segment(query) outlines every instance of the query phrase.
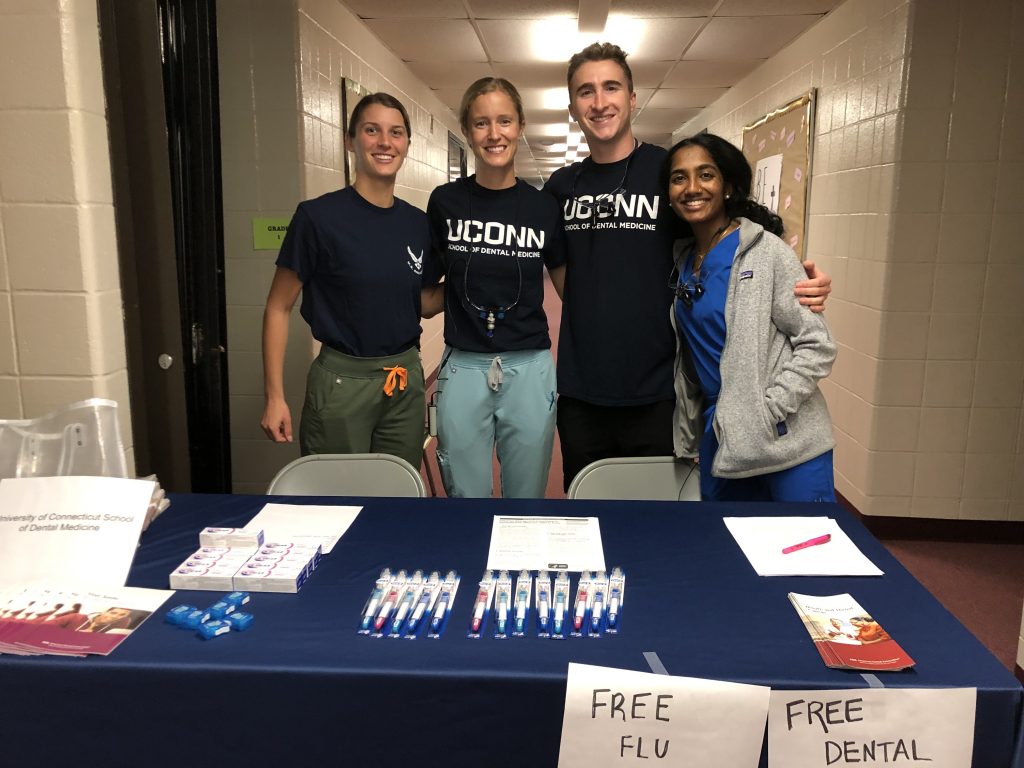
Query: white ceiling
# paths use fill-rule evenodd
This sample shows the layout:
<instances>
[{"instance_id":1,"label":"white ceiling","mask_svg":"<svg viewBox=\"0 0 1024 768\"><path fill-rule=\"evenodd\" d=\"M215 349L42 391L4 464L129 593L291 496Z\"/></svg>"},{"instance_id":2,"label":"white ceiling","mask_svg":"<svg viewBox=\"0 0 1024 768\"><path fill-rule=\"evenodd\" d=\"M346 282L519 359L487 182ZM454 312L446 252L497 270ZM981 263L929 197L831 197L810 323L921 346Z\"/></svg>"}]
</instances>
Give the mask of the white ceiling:
<instances>
[{"instance_id":1,"label":"white ceiling","mask_svg":"<svg viewBox=\"0 0 1024 768\"><path fill-rule=\"evenodd\" d=\"M341 0L455 112L465 88L476 78L493 75L508 78L522 93L527 115L527 130L517 158L518 175L532 181L544 178L565 162L565 137L569 126L565 77L567 59L572 53L597 40L616 42L628 52L639 106L633 120L634 133L645 141L666 145L675 130L839 4L842 0L515 0ZM607 18L604 31L580 33L579 25L599 25Z\"/></svg>"}]
</instances>

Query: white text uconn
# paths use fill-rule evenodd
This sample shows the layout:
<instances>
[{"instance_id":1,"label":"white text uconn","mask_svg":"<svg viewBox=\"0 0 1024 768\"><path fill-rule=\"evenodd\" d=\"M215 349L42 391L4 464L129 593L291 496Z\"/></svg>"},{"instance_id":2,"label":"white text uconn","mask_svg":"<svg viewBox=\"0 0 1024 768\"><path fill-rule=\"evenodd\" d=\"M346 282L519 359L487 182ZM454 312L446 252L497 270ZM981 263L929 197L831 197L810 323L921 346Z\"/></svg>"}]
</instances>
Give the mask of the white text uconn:
<instances>
[{"instance_id":1,"label":"white text uconn","mask_svg":"<svg viewBox=\"0 0 1024 768\"><path fill-rule=\"evenodd\" d=\"M570 198L565 201L563 211L563 219L567 222L578 220L621 218L646 218L653 221L657 220L660 199L658 195L650 196L639 194L620 194L613 197L609 194L583 195L576 198Z\"/></svg>"},{"instance_id":2,"label":"white text uconn","mask_svg":"<svg viewBox=\"0 0 1024 768\"><path fill-rule=\"evenodd\" d=\"M448 243L482 243L494 246L514 246L520 249L544 249L545 233L526 226L519 227L494 221L486 222L468 219L447 219L448 235ZM522 256L534 254L519 253Z\"/></svg>"}]
</instances>

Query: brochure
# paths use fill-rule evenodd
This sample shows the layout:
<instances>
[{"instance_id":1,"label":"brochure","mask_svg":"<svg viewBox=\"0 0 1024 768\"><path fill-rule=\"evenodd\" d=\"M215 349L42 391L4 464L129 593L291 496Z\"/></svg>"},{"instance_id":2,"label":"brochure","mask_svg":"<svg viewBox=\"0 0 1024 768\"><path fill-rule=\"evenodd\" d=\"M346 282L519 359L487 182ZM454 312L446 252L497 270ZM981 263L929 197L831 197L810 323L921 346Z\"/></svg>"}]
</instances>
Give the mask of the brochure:
<instances>
[{"instance_id":1,"label":"brochure","mask_svg":"<svg viewBox=\"0 0 1024 768\"><path fill-rule=\"evenodd\" d=\"M172 595L173 591L125 587L96 590L68 590L53 588L30 587L25 589L9 588L0 592L0 652L24 655L53 655L84 656L90 654L107 655L131 634Z\"/></svg>"},{"instance_id":2,"label":"brochure","mask_svg":"<svg viewBox=\"0 0 1024 768\"><path fill-rule=\"evenodd\" d=\"M8 478L0 480L0 586L24 587L31 584L119 585L125 583L157 484L151 481L120 478L59 476L55 477Z\"/></svg>"},{"instance_id":3,"label":"brochure","mask_svg":"<svg viewBox=\"0 0 1024 768\"><path fill-rule=\"evenodd\" d=\"M865 610L848 594L828 596L812 596L790 593L788 597L800 616L827 666L833 668L878 671L896 671L914 666L915 662Z\"/></svg>"}]
</instances>

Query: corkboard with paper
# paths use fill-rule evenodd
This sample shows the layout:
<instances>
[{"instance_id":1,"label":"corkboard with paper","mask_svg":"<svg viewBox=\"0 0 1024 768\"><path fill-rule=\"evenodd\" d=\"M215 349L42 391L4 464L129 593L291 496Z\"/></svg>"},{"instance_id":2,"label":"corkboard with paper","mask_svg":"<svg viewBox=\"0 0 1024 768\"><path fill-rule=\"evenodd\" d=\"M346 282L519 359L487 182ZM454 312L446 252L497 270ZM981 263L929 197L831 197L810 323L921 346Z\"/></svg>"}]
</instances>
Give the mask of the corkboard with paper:
<instances>
[{"instance_id":1,"label":"corkboard with paper","mask_svg":"<svg viewBox=\"0 0 1024 768\"><path fill-rule=\"evenodd\" d=\"M805 238L807 223L812 145L814 128L815 92L813 88L807 93L766 115L743 129L742 150L754 172L751 196L781 217L785 229L783 238L794 250L801 259L805 258Z\"/></svg>"}]
</instances>

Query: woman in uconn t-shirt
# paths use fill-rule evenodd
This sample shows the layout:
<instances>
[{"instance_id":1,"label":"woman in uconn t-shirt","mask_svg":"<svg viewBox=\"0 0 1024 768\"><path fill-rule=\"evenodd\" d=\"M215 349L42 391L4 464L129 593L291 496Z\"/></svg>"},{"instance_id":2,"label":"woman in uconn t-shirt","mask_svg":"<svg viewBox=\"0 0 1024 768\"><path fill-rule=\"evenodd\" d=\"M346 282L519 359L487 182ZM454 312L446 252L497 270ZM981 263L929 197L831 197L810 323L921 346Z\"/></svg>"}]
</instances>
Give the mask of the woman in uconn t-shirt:
<instances>
[{"instance_id":1,"label":"woman in uconn t-shirt","mask_svg":"<svg viewBox=\"0 0 1024 768\"><path fill-rule=\"evenodd\" d=\"M424 277L425 286L445 277L444 283L424 292L424 310L427 317L444 308L446 348L438 376L438 459L447 495L455 497L489 497L492 493L492 452L496 449L501 468L501 487L503 497L543 498L550 466L556 411L556 385L547 320L543 307L545 266L560 295L565 264L560 213L555 199L515 177L514 157L526 121L520 97L514 86L505 79L487 77L473 82L462 99L459 122L476 158L476 175L436 188L427 206L436 257Z\"/></svg>"},{"instance_id":2,"label":"woman in uconn t-shirt","mask_svg":"<svg viewBox=\"0 0 1024 768\"><path fill-rule=\"evenodd\" d=\"M302 454L380 452L399 456L418 468L421 462L424 431L424 379L419 355L421 279L430 241L425 214L394 196L395 179L410 146L410 120L402 104L389 94L377 93L364 97L355 107L344 144L355 156L356 181L350 186L299 204L281 248L264 316L263 347L266 403L261 425L270 438L279 442L292 440L292 419L284 395L283 370L290 311L302 291L301 314L322 346L309 371L299 436Z\"/></svg>"}]
</instances>

